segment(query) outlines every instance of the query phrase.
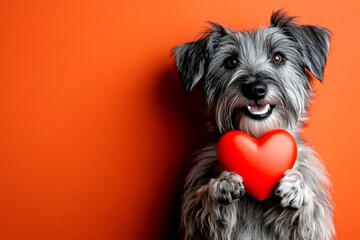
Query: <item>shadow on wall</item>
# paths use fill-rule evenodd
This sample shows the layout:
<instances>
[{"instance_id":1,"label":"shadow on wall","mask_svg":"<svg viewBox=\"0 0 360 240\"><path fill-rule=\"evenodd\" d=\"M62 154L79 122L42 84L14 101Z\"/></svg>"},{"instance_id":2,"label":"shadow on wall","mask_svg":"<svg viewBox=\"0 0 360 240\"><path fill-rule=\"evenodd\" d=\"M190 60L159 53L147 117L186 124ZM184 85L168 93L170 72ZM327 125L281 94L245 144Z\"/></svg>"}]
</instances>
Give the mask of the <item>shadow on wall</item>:
<instances>
[{"instance_id":1,"label":"shadow on wall","mask_svg":"<svg viewBox=\"0 0 360 240\"><path fill-rule=\"evenodd\" d=\"M183 185L194 152L204 145L205 133L205 112L203 100L200 88L195 88L191 94L186 95L182 87L178 73L174 66L163 71L160 76L159 83L156 87L155 92L157 101L157 105L160 109L160 112L164 114L165 122L170 122L170 126L165 126L164 131L172 131L177 128L175 132L178 136L168 135L170 143L168 143L175 155L170 151L167 156L168 158L169 168L164 169L165 179L170 186L166 186L169 190L169 196L163 206L168 206L161 221L165 225L159 226L159 230L163 231L164 239L180 239L178 232L180 224L179 219L181 201L181 197ZM155 196L159 196L158 202L165 201L161 199L164 195L164 189L159 189L159 193ZM157 214L155 211L153 214Z\"/></svg>"}]
</instances>

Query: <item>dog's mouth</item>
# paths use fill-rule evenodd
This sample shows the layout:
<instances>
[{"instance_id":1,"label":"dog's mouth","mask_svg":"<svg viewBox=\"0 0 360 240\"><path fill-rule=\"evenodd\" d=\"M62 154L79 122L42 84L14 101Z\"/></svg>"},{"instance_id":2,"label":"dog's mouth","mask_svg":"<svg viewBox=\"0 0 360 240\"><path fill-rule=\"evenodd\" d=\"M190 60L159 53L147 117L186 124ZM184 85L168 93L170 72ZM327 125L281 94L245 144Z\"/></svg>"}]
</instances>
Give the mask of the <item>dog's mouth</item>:
<instances>
[{"instance_id":1,"label":"dog's mouth","mask_svg":"<svg viewBox=\"0 0 360 240\"><path fill-rule=\"evenodd\" d=\"M243 110L247 116L253 119L260 120L264 119L270 116L272 112L272 109L276 106L274 105L270 105L269 103L261 104L254 103L243 107Z\"/></svg>"}]
</instances>

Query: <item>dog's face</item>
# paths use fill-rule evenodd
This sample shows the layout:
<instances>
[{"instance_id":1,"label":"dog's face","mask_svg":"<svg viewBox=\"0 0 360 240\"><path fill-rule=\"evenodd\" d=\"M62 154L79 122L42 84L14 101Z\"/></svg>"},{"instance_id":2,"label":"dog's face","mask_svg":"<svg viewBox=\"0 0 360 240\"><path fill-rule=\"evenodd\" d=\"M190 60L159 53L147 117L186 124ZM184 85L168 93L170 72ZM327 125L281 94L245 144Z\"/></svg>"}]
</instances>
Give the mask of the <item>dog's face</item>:
<instances>
[{"instance_id":1,"label":"dog's face","mask_svg":"<svg viewBox=\"0 0 360 240\"><path fill-rule=\"evenodd\" d=\"M329 40L330 32L321 27L298 25L294 23L294 18L288 17L283 12L279 11L272 14L270 27L255 31L235 32L213 23L211 28L200 40L180 46L175 49L177 66L180 73L183 85L188 93L198 82L202 82L208 108L214 116L219 131L223 133L237 129L245 132L257 138L269 130L280 128L295 131L304 120L311 96L310 76L308 72L312 73L317 79L322 80L324 69L329 48Z\"/></svg>"}]
</instances>

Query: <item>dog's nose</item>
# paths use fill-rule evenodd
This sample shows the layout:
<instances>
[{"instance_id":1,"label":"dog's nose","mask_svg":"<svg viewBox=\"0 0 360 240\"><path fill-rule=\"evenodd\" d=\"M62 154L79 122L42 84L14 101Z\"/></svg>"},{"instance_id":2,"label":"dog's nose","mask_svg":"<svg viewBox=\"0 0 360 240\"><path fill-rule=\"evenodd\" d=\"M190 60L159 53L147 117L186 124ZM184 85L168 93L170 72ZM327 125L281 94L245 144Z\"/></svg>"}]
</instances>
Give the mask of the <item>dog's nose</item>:
<instances>
[{"instance_id":1,"label":"dog's nose","mask_svg":"<svg viewBox=\"0 0 360 240\"><path fill-rule=\"evenodd\" d=\"M242 91L246 98L253 100L259 100L265 97L265 96L267 92L267 86L265 83L261 82L253 82L251 83L247 83L242 85Z\"/></svg>"}]
</instances>

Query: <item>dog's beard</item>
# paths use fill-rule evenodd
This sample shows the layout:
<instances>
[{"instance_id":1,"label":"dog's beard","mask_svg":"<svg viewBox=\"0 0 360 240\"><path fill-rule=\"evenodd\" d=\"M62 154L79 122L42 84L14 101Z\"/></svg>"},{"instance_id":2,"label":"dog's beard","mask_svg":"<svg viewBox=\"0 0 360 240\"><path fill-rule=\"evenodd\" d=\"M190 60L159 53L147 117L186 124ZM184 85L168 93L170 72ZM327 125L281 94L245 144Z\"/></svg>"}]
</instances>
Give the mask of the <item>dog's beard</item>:
<instances>
[{"instance_id":1,"label":"dog's beard","mask_svg":"<svg viewBox=\"0 0 360 240\"><path fill-rule=\"evenodd\" d=\"M215 117L217 125L221 133L225 133L234 130L239 130L245 132L250 135L257 138L260 137L267 132L276 129L284 129L289 131L293 131L293 129L298 129L299 115L294 106L288 101L286 101L287 97L279 91L276 91L275 88L271 88L271 90L265 99L256 102L247 99L237 92L229 92L221 96L216 106Z\"/></svg>"},{"instance_id":2,"label":"dog's beard","mask_svg":"<svg viewBox=\"0 0 360 240\"><path fill-rule=\"evenodd\" d=\"M263 119L254 119L248 116L242 112L239 112L233 121L233 124L236 130L239 130L245 132L254 137L259 137L271 130L276 129L284 128L286 124L283 121L281 116L279 112L274 109L271 113L270 115Z\"/></svg>"}]
</instances>

